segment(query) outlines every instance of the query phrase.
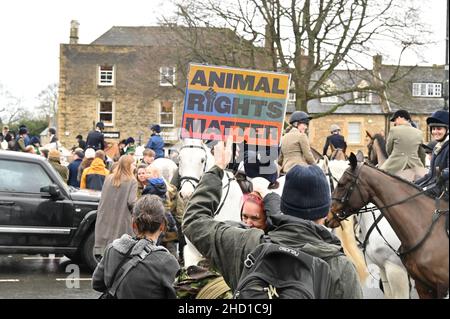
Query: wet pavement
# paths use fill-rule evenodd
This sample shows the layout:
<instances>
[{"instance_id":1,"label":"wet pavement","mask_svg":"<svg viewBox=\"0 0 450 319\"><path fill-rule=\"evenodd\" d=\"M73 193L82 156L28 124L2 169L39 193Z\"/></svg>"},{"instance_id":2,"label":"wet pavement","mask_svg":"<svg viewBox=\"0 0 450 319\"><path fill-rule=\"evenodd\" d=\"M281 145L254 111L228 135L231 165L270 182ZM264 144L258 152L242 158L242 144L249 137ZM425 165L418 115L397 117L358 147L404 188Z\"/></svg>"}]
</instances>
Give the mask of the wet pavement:
<instances>
[{"instance_id":1,"label":"wet pavement","mask_svg":"<svg viewBox=\"0 0 450 319\"><path fill-rule=\"evenodd\" d=\"M65 257L56 257L51 254L47 257L39 255L0 255L0 299L96 299L101 294L91 289L91 279L92 275L88 269L84 266L75 264L69 259Z\"/></svg>"},{"instance_id":2,"label":"wet pavement","mask_svg":"<svg viewBox=\"0 0 450 319\"><path fill-rule=\"evenodd\" d=\"M51 254L47 257L36 255L0 255L0 299L97 299L100 294L91 288L91 280L92 274L85 266L76 264L66 257L56 257ZM378 288L378 274L377 267L372 264L371 271L371 276L363 287L364 299L384 299L382 291ZM417 293L413 288L411 297L414 299L418 298Z\"/></svg>"}]
</instances>

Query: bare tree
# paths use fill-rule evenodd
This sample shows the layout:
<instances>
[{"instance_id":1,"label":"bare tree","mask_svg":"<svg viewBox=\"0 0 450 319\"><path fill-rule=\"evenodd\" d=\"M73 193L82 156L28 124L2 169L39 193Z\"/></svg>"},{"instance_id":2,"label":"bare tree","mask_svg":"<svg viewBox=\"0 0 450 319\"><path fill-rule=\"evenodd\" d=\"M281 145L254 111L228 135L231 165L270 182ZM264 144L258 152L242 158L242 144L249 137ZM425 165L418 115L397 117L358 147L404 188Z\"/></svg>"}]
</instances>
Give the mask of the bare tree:
<instances>
[{"instance_id":1,"label":"bare tree","mask_svg":"<svg viewBox=\"0 0 450 319\"><path fill-rule=\"evenodd\" d=\"M352 102L352 98L342 98L346 93L357 92L372 92L381 95L385 88L390 82L399 80L405 75L394 72L390 78L381 80L378 72L371 70L363 63L376 54L388 55L382 49L389 43L398 49L397 61L400 65L403 54L407 51L416 49L424 44L427 36L426 26L421 22L415 0L406 1L380 0L376 1L362 0L238 0L226 3L218 0L174 0L177 10L176 15L162 18L164 22L187 27L183 31L174 41L179 46L184 60L253 68L262 68L261 63L267 69L290 73L296 95L296 109L306 111L308 101L325 97L339 96L340 100L325 114L331 113L339 107ZM365 87L358 86L357 81L344 87L330 89L326 84L336 69L358 70L366 69L371 79ZM237 35L232 42L225 34L219 39L219 50L212 50L211 39L205 36L204 31L213 28L224 28Z\"/></svg>"},{"instance_id":2,"label":"bare tree","mask_svg":"<svg viewBox=\"0 0 450 319\"><path fill-rule=\"evenodd\" d=\"M25 109L22 105L22 99L14 96L0 83L0 123L9 124L13 124L21 120L23 114L25 113Z\"/></svg>"},{"instance_id":3,"label":"bare tree","mask_svg":"<svg viewBox=\"0 0 450 319\"><path fill-rule=\"evenodd\" d=\"M49 127L54 125L56 117L57 112L58 90L58 84L54 83L47 86L47 88L41 91L38 96L39 104L37 108L42 111L48 121Z\"/></svg>"}]
</instances>

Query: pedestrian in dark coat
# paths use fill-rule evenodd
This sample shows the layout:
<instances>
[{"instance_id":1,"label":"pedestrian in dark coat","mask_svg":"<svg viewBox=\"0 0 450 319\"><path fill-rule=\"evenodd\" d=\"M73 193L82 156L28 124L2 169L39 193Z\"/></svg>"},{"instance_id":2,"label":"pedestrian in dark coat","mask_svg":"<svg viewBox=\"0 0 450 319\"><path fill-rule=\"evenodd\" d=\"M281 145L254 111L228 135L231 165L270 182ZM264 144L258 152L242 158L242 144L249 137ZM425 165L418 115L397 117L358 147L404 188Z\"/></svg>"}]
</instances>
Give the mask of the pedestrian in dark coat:
<instances>
[{"instance_id":1,"label":"pedestrian in dark coat","mask_svg":"<svg viewBox=\"0 0 450 319\"><path fill-rule=\"evenodd\" d=\"M76 138L78 145L78 147L82 149L83 150L87 149L86 148L86 141L84 141L82 135L77 135Z\"/></svg>"},{"instance_id":2,"label":"pedestrian in dark coat","mask_svg":"<svg viewBox=\"0 0 450 319\"><path fill-rule=\"evenodd\" d=\"M130 234L125 234L120 238L115 240L107 246L104 256L95 270L92 279L92 288L103 293L107 288L112 286L112 277L115 270L121 262L127 252L131 249L129 259L135 258L146 250L151 252L128 272L118 287L116 294L117 299L175 299L176 295L173 286L176 274L180 268L176 259L165 249L160 246L156 246L157 238L165 231L166 223L164 214L165 210L161 201L156 195L148 195L140 198L133 209L132 226L135 236L131 238ZM119 271L115 279L120 277L121 271Z\"/></svg>"},{"instance_id":3,"label":"pedestrian in dark coat","mask_svg":"<svg viewBox=\"0 0 450 319\"><path fill-rule=\"evenodd\" d=\"M78 179L78 170L81 163L84 157L84 153L81 149L77 149L74 153L74 158L72 162L68 165L69 172L68 185L78 188L80 187L80 182Z\"/></svg>"}]
</instances>

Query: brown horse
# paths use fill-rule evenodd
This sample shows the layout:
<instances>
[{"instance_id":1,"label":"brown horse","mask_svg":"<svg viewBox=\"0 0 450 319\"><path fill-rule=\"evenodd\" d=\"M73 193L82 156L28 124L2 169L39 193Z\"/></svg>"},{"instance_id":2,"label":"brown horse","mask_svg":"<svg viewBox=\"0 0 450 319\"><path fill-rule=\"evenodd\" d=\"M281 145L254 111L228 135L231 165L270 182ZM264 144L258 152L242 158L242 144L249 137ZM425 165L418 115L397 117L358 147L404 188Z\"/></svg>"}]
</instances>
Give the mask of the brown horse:
<instances>
[{"instance_id":1,"label":"brown horse","mask_svg":"<svg viewBox=\"0 0 450 319\"><path fill-rule=\"evenodd\" d=\"M337 227L340 221L357 212L364 206L370 202L374 203L384 215L401 241L401 246L398 253L408 272L416 282L416 288L421 298L441 298L446 295L449 285L449 239L445 229L445 218L439 218L443 215L448 214L448 202L436 201L415 185L410 183L403 179L385 172L376 168L357 161L356 156L352 153L349 158L351 166L345 171L332 195L333 200L327 222L328 227Z\"/></svg>"},{"instance_id":2,"label":"brown horse","mask_svg":"<svg viewBox=\"0 0 450 319\"><path fill-rule=\"evenodd\" d=\"M368 158L369 162L376 166L376 165L380 166L387 160L388 156L386 149L385 142L386 144L384 137L380 134L378 133L372 136L367 130L366 132L366 136L369 140L369 143L367 144L368 152Z\"/></svg>"},{"instance_id":3,"label":"brown horse","mask_svg":"<svg viewBox=\"0 0 450 319\"><path fill-rule=\"evenodd\" d=\"M323 160L323 155L315 149L312 147L310 147L312 154L316 163L318 163L322 158Z\"/></svg>"}]
</instances>

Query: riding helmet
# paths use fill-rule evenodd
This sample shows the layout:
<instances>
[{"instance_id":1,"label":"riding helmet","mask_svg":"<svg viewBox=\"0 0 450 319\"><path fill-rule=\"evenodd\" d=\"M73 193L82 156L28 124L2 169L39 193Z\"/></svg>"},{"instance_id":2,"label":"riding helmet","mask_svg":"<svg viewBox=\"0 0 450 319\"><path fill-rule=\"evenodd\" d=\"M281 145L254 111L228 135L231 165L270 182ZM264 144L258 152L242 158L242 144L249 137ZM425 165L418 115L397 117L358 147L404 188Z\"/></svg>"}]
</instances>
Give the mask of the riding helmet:
<instances>
[{"instance_id":1,"label":"riding helmet","mask_svg":"<svg viewBox=\"0 0 450 319\"><path fill-rule=\"evenodd\" d=\"M297 111L293 112L290 118L289 122L291 125L296 122L299 123L309 124L309 122L311 118L306 112L300 111Z\"/></svg>"},{"instance_id":2,"label":"riding helmet","mask_svg":"<svg viewBox=\"0 0 450 319\"><path fill-rule=\"evenodd\" d=\"M104 123L102 122L97 122L96 127L100 129L101 130L105 129L104 128Z\"/></svg>"},{"instance_id":3,"label":"riding helmet","mask_svg":"<svg viewBox=\"0 0 450 319\"><path fill-rule=\"evenodd\" d=\"M427 124L431 127L435 126L446 127L448 130L449 122L449 112L444 110L439 110L435 112L432 115L426 119Z\"/></svg>"},{"instance_id":4,"label":"riding helmet","mask_svg":"<svg viewBox=\"0 0 450 319\"><path fill-rule=\"evenodd\" d=\"M330 128L330 132L332 133L336 131L340 131L341 130L339 126L336 124L332 124Z\"/></svg>"}]
</instances>

